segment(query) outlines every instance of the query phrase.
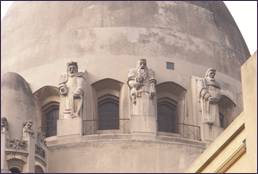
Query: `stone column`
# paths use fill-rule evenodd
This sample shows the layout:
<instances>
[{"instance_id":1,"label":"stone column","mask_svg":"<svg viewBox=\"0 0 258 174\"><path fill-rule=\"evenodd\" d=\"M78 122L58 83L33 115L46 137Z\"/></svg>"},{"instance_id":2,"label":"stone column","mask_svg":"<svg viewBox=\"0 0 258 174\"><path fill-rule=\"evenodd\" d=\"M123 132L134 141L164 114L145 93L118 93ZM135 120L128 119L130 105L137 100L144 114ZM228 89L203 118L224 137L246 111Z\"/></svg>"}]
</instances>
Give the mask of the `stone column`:
<instances>
[{"instance_id":1,"label":"stone column","mask_svg":"<svg viewBox=\"0 0 258 174\"><path fill-rule=\"evenodd\" d=\"M30 120L26 122L25 121L23 131L23 135L22 139L27 142L28 155L26 165L24 167L24 171L22 172L29 173L34 173L35 171L35 145L36 143L35 138L35 134L32 128L32 121Z\"/></svg>"},{"instance_id":2,"label":"stone column","mask_svg":"<svg viewBox=\"0 0 258 174\"><path fill-rule=\"evenodd\" d=\"M8 135L8 123L6 118L4 117L2 117L1 120L1 173L10 173L8 169L8 167L6 159L6 152L5 154L6 146L6 142Z\"/></svg>"}]
</instances>

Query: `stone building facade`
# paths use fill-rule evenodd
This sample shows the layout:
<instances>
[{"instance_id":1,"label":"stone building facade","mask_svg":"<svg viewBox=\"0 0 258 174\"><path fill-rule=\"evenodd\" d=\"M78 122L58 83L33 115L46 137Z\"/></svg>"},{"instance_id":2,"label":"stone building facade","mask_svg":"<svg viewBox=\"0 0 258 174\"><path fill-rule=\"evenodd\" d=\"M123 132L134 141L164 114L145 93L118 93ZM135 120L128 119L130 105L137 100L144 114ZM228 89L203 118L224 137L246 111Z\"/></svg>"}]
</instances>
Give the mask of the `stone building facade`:
<instances>
[{"instance_id":1,"label":"stone building facade","mask_svg":"<svg viewBox=\"0 0 258 174\"><path fill-rule=\"evenodd\" d=\"M176 2L153 2L95 2L77 1L75 2L16 2L10 9L3 21L2 30L1 75L1 165L1 171L41 172L183 172L243 109L240 66L250 55L245 43L232 17L223 2Z\"/></svg>"}]
</instances>

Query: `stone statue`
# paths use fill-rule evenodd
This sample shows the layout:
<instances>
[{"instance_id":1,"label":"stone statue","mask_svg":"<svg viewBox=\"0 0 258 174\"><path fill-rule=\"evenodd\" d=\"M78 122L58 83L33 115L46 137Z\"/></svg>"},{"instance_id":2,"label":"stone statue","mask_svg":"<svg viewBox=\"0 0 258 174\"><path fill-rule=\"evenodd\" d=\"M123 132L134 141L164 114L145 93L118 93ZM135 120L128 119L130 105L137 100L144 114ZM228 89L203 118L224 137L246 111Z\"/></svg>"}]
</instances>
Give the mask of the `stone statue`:
<instances>
[{"instance_id":1,"label":"stone statue","mask_svg":"<svg viewBox=\"0 0 258 174\"><path fill-rule=\"evenodd\" d=\"M136 104L136 99L141 97L144 93L145 94L149 95L150 99L154 99L153 98L156 92L155 88L156 82L154 75L155 75L153 71L147 67L146 59L140 59L137 63L137 67L136 69L132 69L129 71L128 78L128 82L127 82L130 89L130 93L133 104Z\"/></svg>"},{"instance_id":2,"label":"stone statue","mask_svg":"<svg viewBox=\"0 0 258 174\"><path fill-rule=\"evenodd\" d=\"M1 117L1 132L3 133L7 131L8 131L8 122L6 117Z\"/></svg>"},{"instance_id":3,"label":"stone statue","mask_svg":"<svg viewBox=\"0 0 258 174\"><path fill-rule=\"evenodd\" d=\"M30 120L26 121L23 125L23 137L26 137L27 135L32 136L34 135L33 127L32 129L33 124L32 120Z\"/></svg>"},{"instance_id":4,"label":"stone statue","mask_svg":"<svg viewBox=\"0 0 258 174\"><path fill-rule=\"evenodd\" d=\"M127 83L130 89L130 95L133 105L133 114L140 115L144 114L148 114L151 112L155 112L153 111L149 111L149 109L153 108L155 104L154 105L152 101L156 93L156 91L155 87L156 83L154 71L148 68L147 66L146 59L140 59L137 63L137 67L133 69L129 70ZM152 116L155 113L151 113Z\"/></svg>"},{"instance_id":5,"label":"stone statue","mask_svg":"<svg viewBox=\"0 0 258 174\"><path fill-rule=\"evenodd\" d=\"M78 117L82 115L82 110L84 101L84 97L85 89L84 91L85 85L84 83L86 79L85 75L87 74L84 72L78 72L78 66L76 62L70 62L68 63L67 64L67 74L61 76L61 79L59 83L59 90L61 98L61 102L59 102L63 105L62 109L63 109L64 118L71 118Z\"/></svg>"},{"instance_id":6,"label":"stone statue","mask_svg":"<svg viewBox=\"0 0 258 174\"><path fill-rule=\"evenodd\" d=\"M209 68L206 73L204 78L202 81L202 87L200 91L200 100L202 113L202 117L205 124L206 123L210 125L214 124L216 119L219 118L219 108L218 103L220 100L221 96L220 92L220 88L219 84L215 81L216 70L212 68Z\"/></svg>"}]
</instances>

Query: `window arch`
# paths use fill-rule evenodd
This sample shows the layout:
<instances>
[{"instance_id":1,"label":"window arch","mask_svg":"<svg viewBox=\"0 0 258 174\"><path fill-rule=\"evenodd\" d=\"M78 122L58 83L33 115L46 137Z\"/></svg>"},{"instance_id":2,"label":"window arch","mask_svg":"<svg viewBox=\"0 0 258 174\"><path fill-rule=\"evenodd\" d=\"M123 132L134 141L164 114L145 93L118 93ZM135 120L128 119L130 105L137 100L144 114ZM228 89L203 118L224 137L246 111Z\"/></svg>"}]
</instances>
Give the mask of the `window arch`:
<instances>
[{"instance_id":1,"label":"window arch","mask_svg":"<svg viewBox=\"0 0 258 174\"><path fill-rule=\"evenodd\" d=\"M162 98L158 100L157 108L158 120L157 118L158 124L158 131L165 132L171 132L176 133L178 132L177 125L177 105L176 101L173 100L169 98Z\"/></svg>"},{"instance_id":2,"label":"window arch","mask_svg":"<svg viewBox=\"0 0 258 174\"><path fill-rule=\"evenodd\" d=\"M37 123L39 126L39 131L43 132L43 135L44 133L46 137L55 136L57 133L57 120L59 116L59 99L60 101L59 95L59 91L57 87L51 86L44 86L36 91L34 94L35 97L38 105L41 111L39 115L40 115L37 119Z\"/></svg>"},{"instance_id":3,"label":"window arch","mask_svg":"<svg viewBox=\"0 0 258 174\"><path fill-rule=\"evenodd\" d=\"M186 89L179 85L173 82L165 82L161 83L156 86L157 92L157 130L161 132L180 133L181 135L182 131L183 127L182 128L182 123L184 123L185 111L185 99Z\"/></svg>"},{"instance_id":4,"label":"window arch","mask_svg":"<svg viewBox=\"0 0 258 174\"><path fill-rule=\"evenodd\" d=\"M98 100L98 129L100 130L115 129L119 129L119 98L113 95L104 95L106 96L99 97Z\"/></svg>"},{"instance_id":5,"label":"window arch","mask_svg":"<svg viewBox=\"0 0 258 174\"><path fill-rule=\"evenodd\" d=\"M86 134L90 133L90 131L98 133L105 133L106 131L117 132L122 132L128 130L129 125L128 123L130 122L123 122L125 118L126 114L124 114L126 109L122 109L122 107L124 103L123 99L124 99L122 90L123 91L125 89L123 83L117 80L108 78L107 78L97 81L92 84L93 100L94 107L93 116L92 120L95 120L92 123L88 117L89 121L84 120L84 123L87 123L82 127L87 128L92 127L92 130L84 129L84 134Z\"/></svg>"},{"instance_id":6,"label":"window arch","mask_svg":"<svg viewBox=\"0 0 258 174\"><path fill-rule=\"evenodd\" d=\"M10 156L7 156L7 158L8 168L11 173L22 173L24 165L25 165L25 161L23 161L27 159L23 157L25 156L18 155L14 158Z\"/></svg>"},{"instance_id":7,"label":"window arch","mask_svg":"<svg viewBox=\"0 0 258 174\"><path fill-rule=\"evenodd\" d=\"M36 165L35 168L35 173L44 173L44 170L38 165Z\"/></svg>"}]
</instances>

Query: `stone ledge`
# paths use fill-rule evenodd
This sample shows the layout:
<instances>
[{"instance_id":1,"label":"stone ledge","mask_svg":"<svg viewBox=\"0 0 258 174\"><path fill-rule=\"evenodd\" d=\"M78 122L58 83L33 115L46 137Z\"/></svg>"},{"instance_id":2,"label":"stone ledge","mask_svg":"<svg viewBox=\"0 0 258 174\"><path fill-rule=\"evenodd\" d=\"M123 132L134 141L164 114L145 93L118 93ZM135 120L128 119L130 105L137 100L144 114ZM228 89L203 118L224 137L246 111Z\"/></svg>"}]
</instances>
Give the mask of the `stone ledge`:
<instances>
[{"instance_id":1,"label":"stone ledge","mask_svg":"<svg viewBox=\"0 0 258 174\"><path fill-rule=\"evenodd\" d=\"M206 143L199 141L185 138L171 135L171 136L158 135L158 136L151 134L149 135L145 134L140 133L136 134L103 134L79 136L79 135L64 136L60 137L52 138L51 137L46 139L48 148L68 147L75 146L80 146L86 143L100 142L111 143L115 141L118 142L128 141L131 142L143 142L152 143L173 144L185 144L205 149L206 145Z\"/></svg>"}]
</instances>

